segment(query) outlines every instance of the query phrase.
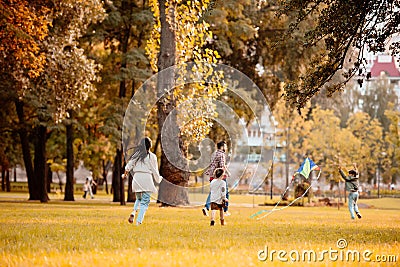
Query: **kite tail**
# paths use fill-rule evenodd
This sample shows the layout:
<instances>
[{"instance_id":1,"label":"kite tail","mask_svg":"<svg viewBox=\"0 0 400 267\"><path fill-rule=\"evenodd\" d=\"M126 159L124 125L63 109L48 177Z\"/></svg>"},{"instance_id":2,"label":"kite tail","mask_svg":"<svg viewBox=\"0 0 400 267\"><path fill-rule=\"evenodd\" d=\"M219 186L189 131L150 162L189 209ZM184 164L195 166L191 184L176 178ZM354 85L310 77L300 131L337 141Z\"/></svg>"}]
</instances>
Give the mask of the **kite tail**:
<instances>
[{"instance_id":1,"label":"kite tail","mask_svg":"<svg viewBox=\"0 0 400 267\"><path fill-rule=\"evenodd\" d=\"M293 178L291 182L289 185L288 185L284 192L281 196L280 200L276 203L272 210L261 210L258 212L250 216L250 218L253 218L263 213L268 212L267 214L259 218L256 219L260 219L263 218L267 216L274 211L278 210L280 209L276 209L276 208L283 199L283 198L288 190L290 186L293 181Z\"/></svg>"},{"instance_id":2,"label":"kite tail","mask_svg":"<svg viewBox=\"0 0 400 267\"><path fill-rule=\"evenodd\" d=\"M276 209L276 208L283 198L283 197L286 193L286 192L289 188L290 184L286 189L285 191L282 195L281 198L276 204L273 209L269 211L267 210L262 210L252 215L250 218L253 218L263 213L268 212L268 213L256 219L259 220L268 216L273 212L275 211L279 211L287 208L294 204L296 201L304 197L311 187L312 185L312 180L310 184L310 185L301 196L295 199L286 206L279 209ZM316 179L314 180L318 180L320 176L321 172L321 169L319 169L319 172ZM292 179L292 181L291 184L293 181Z\"/></svg>"}]
</instances>

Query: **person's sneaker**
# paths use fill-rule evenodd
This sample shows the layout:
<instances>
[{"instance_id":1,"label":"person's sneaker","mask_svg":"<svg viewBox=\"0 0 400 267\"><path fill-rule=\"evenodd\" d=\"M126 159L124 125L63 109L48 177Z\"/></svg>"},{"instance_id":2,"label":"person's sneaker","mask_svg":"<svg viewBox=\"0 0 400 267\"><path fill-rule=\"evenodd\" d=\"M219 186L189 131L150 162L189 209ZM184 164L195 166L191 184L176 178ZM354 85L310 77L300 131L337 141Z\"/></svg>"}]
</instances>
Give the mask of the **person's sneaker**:
<instances>
[{"instance_id":1,"label":"person's sneaker","mask_svg":"<svg viewBox=\"0 0 400 267\"><path fill-rule=\"evenodd\" d=\"M132 214L130 214L130 216L128 220L128 221L131 225L134 221L134 217L136 217Z\"/></svg>"},{"instance_id":2,"label":"person's sneaker","mask_svg":"<svg viewBox=\"0 0 400 267\"><path fill-rule=\"evenodd\" d=\"M227 211L228 212L224 212L224 216L231 216L231 213Z\"/></svg>"},{"instance_id":3,"label":"person's sneaker","mask_svg":"<svg viewBox=\"0 0 400 267\"><path fill-rule=\"evenodd\" d=\"M202 210L204 216L210 216L208 214L208 210L204 207Z\"/></svg>"},{"instance_id":4,"label":"person's sneaker","mask_svg":"<svg viewBox=\"0 0 400 267\"><path fill-rule=\"evenodd\" d=\"M362 217L360 213L356 213L357 216L360 220Z\"/></svg>"},{"instance_id":5,"label":"person's sneaker","mask_svg":"<svg viewBox=\"0 0 400 267\"><path fill-rule=\"evenodd\" d=\"M214 226L215 225L215 221L211 221L210 224L210 226Z\"/></svg>"}]
</instances>

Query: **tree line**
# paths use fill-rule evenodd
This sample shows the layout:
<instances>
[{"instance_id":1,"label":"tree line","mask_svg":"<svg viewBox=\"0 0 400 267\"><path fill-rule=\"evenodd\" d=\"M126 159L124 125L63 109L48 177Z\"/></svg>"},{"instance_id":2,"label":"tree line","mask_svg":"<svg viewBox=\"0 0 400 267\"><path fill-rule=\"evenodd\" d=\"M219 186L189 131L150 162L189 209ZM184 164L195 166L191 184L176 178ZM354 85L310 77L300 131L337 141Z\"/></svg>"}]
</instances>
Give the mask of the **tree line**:
<instances>
[{"instance_id":1,"label":"tree line","mask_svg":"<svg viewBox=\"0 0 400 267\"><path fill-rule=\"evenodd\" d=\"M398 181L400 173L398 162L400 155L398 151L399 141L398 121L400 114L398 107L398 99L393 86L386 77L374 82L369 82L366 88L367 93L361 94L358 82L348 83L346 93L336 94L327 101L320 101L316 98L301 109L302 114L289 109L286 101L280 100L272 113L277 121L277 134L278 146L282 146L281 153L289 156L287 161L296 164L303 161L304 157L309 156L323 169L321 177L328 182L337 183L339 178L337 169L339 165L350 170L353 163L357 163L360 173L360 182L377 185L377 176L383 178L379 181L388 184Z\"/></svg>"},{"instance_id":2,"label":"tree line","mask_svg":"<svg viewBox=\"0 0 400 267\"><path fill-rule=\"evenodd\" d=\"M324 12L315 12L308 17L301 11L304 6L296 6L296 1L286 1L287 6L278 1L229 0L225 1L131 0L102 1L96 0L78 2L70 0L57 1L39 0L0 0L0 54L0 73L1 119L0 124L1 138L0 161L3 174L17 164L23 165L27 173L30 199L48 202L48 173L65 168L67 177L64 200L73 201L73 171L80 160L107 185L107 172L112 171L111 189L114 201L123 204L134 199L131 191L125 199L121 175L126 157L121 137L123 118L130 99L149 77L171 66L187 61L221 63L234 67L252 79L263 92L272 109L278 109L277 103L281 100L281 87L283 82L287 85L284 94L289 101L290 114L317 91L313 88L306 92L297 89L299 85L308 84L301 81L306 68L316 66L311 56L336 47L346 54L350 47L337 47L327 31L337 28L324 29L327 36L324 43L311 42L311 37L322 40L321 34L307 35L308 28L321 29L322 22L332 18L320 16ZM161 158L161 175L173 184L186 186L188 174L173 168L160 148L160 127L172 110L184 100L178 97L165 98L166 109L159 103L146 125L147 134L155 141L154 149ZM184 157L187 152L185 142L196 142L204 136L223 138L224 134L217 125L196 123L181 130L179 151ZM168 182L160 186L164 202L176 205L185 204L186 192L169 192ZM240 102L232 101L235 111L250 122L252 116ZM200 86L194 89L195 95L190 95L188 88L178 88L184 97L192 97L204 94L205 88ZM224 95L221 88L207 88L211 93L210 98L219 99ZM338 64L317 73L325 75L334 73L343 66ZM389 132L393 132L392 139L394 154L398 153L394 126L388 126ZM196 138L192 141L193 125L203 125ZM332 76L324 76L320 83L313 83L319 90ZM398 114L388 115L386 125L392 125ZM340 12L352 11L359 6L353 4L352 9L344 9ZM368 11L381 8L375 4ZM162 92L160 85L155 94ZM329 58L338 54L325 54Z\"/></svg>"}]
</instances>

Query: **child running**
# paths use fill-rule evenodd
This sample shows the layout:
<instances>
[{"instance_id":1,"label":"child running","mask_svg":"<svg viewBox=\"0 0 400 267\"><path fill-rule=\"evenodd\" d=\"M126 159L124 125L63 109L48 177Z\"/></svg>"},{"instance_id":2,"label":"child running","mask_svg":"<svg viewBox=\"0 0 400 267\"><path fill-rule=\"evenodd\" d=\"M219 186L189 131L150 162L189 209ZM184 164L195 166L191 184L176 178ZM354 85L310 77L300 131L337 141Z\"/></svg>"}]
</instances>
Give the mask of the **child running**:
<instances>
[{"instance_id":1,"label":"child running","mask_svg":"<svg viewBox=\"0 0 400 267\"><path fill-rule=\"evenodd\" d=\"M211 182L210 187L210 191L211 213L211 219L210 226L214 226L215 224L215 219L216 211L219 210L220 212L220 217L221 225L225 225L224 218L224 213L223 208L228 200L226 197L226 185L225 181L221 180L224 174L224 170L221 168L217 168L214 172L214 178Z\"/></svg>"},{"instance_id":2,"label":"child running","mask_svg":"<svg viewBox=\"0 0 400 267\"><path fill-rule=\"evenodd\" d=\"M355 214L360 220L362 217L359 211L357 203L359 195L358 191L359 189L359 183L358 179L359 177L359 173L357 167L357 166L354 162L354 169L353 169L348 172L348 176L344 173L340 165L338 168L340 173L342 177L345 181L346 190L350 191L349 192L348 199L348 206L351 217L351 219L355 219Z\"/></svg>"}]
</instances>

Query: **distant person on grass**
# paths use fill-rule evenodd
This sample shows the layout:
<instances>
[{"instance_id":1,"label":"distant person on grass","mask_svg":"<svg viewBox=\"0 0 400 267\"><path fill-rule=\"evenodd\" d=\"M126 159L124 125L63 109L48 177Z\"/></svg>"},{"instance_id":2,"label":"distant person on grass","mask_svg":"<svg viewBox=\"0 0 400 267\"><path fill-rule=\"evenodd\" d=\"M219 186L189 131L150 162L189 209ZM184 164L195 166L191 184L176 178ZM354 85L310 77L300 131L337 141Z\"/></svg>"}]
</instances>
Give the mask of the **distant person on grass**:
<instances>
[{"instance_id":1,"label":"distant person on grass","mask_svg":"<svg viewBox=\"0 0 400 267\"><path fill-rule=\"evenodd\" d=\"M89 191L90 184L89 179L90 178L86 178L86 180L83 186L83 189L84 193L83 198L86 199L87 194Z\"/></svg>"},{"instance_id":2,"label":"distant person on grass","mask_svg":"<svg viewBox=\"0 0 400 267\"><path fill-rule=\"evenodd\" d=\"M214 172L214 173L213 177L215 178L211 181L210 188L211 213L211 217L210 226L214 226L215 224L215 216L218 209L220 212L220 219L221 225L225 225L223 208L227 205L225 204L228 203L228 199L226 197L226 182L221 179L224 175L224 169L220 168L217 168Z\"/></svg>"},{"instance_id":3,"label":"distant person on grass","mask_svg":"<svg viewBox=\"0 0 400 267\"><path fill-rule=\"evenodd\" d=\"M218 168L222 168L223 169L225 173L222 178L226 185L226 198L229 199L229 192L227 182L226 183L227 176L230 176L230 173L226 166L226 157L225 153L227 149L227 145L225 141L221 141L217 143L217 149L213 155L212 156L211 162L209 167L205 174L210 176L209 181L212 182L214 178L213 175L214 175L214 171ZM210 208L210 193L207 198L206 203L202 211L205 216L208 216L208 212ZM228 216L231 214L228 211L228 207L227 204L224 208L225 215Z\"/></svg>"},{"instance_id":4,"label":"distant person on grass","mask_svg":"<svg viewBox=\"0 0 400 267\"><path fill-rule=\"evenodd\" d=\"M88 188L88 192L89 192L92 199L94 198L93 191L93 186L97 186L97 184L93 179L92 171L90 171L90 172L86 179L87 180L89 184ZM86 194L84 194L84 198L86 198Z\"/></svg>"},{"instance_id":5,"label":"distant person on grass","mask_svg":"<svg viewBox=\"0 0 400 267\"><path fill-rule=\"evenodd\" d=\"M354 168L348 172L349 176L346 176L341 167L340 165L338 168L340 173L342 177L345 181L346 190L350 191L349 192L348 199L348 206L351 217L351 219L355 219L355 214L360 220L362 217L359 211L357 203L359 196L358 189L359 191L359 183L358 179L359 177L359 173L356 165L355 163L353 164Z\"/></svg>"},{"instance_id":6,"label":"distant person on grass","mask_svg":"<svg viewBox=\"0 0 400 267\"><path fill-rule=\"evenodd\" d=\"M123 176L124 180L129 172L131 172L133 177L132 184L132 190L135 192L136 200L134 204L133 210L129 217L128 222L133 223L137 212L139 209L139 213L137 217L136 224L139 225L143 223L144 217L149 205L151 193L157 192L157 190L154 184L153 179L159 184L163 178L159 175L157 159L156 155L150 151L151 145L151 141L148 137L144 137L140 142L127 164Z\"/></svg>"}]
</instances>

